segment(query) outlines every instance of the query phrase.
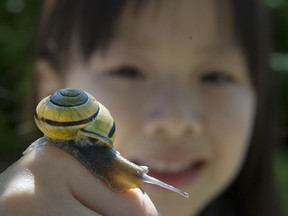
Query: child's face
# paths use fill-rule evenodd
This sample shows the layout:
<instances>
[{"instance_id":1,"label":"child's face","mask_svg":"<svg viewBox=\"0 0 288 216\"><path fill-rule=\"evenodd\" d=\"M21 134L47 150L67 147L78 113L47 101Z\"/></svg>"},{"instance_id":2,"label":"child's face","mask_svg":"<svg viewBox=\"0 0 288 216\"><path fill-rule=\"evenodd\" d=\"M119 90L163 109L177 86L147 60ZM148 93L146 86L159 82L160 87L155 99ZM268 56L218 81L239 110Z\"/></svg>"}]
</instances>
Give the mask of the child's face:
<instances>
[{"instance_id":1,"label":"child's face","mask_svg":"<svg viewBox=\"0 0 288 216\"><path fill-rule=\"evenodd\" d=\"M93 95L110 110L116 122L117 130L115 147L124 156L140 165L147 165L150 169L150 174L191 194L189 199L183 198L176 194L158 187L147 186L147 191L158 208L163 215L185 215L197 212L223 190L233 179L239 170L245 156L253 124L255 105L255 96L248 73L247 63L242 51L237 42L231 25L232 19L228 5L223 2L216 7L216 1L208 0L179 0L175 1L161 1L159 9L156 5L149 5L135 17L128 7L121 19L116 37L105 52L96 52L87 65L77 59L72 63L65 82L65 87L80 87Z\"/></svg>"}]
</instances>

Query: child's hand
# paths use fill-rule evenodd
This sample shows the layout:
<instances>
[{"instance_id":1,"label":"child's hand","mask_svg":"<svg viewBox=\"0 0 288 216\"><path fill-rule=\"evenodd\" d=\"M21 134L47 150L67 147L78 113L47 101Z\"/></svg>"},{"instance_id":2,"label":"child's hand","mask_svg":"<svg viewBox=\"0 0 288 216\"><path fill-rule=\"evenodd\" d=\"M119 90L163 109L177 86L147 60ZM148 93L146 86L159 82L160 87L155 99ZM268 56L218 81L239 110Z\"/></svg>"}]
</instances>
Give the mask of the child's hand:
<instances>
[{"instance_id":1,"label":"child's hand","mask_svg":"<svg viewBox=\"0 0 288 216\"><path fill-rule=\"evenodd\" d=\"M24 156L11 167L0 175L0 215L26 216L35 215L69 215L74 216L87 215L157 215L157 210L147 195L137 189L122 193L115 193L102 182L94 176L79 162L74 157L63 151L55 147L48 146L48 147L34 151Z\"/></svg>"}]
</instances>

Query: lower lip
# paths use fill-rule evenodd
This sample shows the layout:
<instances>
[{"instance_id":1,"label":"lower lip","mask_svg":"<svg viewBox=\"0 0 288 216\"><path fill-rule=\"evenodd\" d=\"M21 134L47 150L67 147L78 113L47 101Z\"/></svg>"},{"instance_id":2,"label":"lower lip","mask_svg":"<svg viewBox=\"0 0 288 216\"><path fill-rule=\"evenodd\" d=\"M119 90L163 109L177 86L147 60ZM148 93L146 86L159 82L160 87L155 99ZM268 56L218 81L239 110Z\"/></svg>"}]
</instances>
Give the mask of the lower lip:
<instances>
[{"instance_id":1,"label":"lower lip","mask_svg":"<svg viewBox=\"0 0 288 216\"><path fill-rule=\"evenodd\" d=\"M166 183L176 187L180 187L188 184L192 182L199 174L203 169L204 165L204 163L200 163L196 165L195 165L189 169L176 173L158 172L153 170L149 170L149 175L162 181Z\"/></svg>"}]
</instances>

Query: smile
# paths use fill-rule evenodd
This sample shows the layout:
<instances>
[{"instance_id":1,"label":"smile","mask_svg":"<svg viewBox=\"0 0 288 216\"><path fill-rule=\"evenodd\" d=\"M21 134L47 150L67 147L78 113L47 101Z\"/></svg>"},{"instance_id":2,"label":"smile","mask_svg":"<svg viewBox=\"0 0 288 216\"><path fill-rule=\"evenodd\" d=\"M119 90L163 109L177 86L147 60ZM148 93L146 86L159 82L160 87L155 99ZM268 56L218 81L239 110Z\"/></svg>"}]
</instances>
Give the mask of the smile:
<instances>
[{"instance_id":1,"label":"smile","mask_svg":"<svg viewBox=\"0 0 288 216\"><path fill-rule=\"evenodd\" d=\"M195 179L200 173L203 169L207 163L203 160L198 160L191 163L176 162L172 162L150 159L149 163L145 163L137 161L135 162L136 164L148 166L149 170L149 175L150 175L158 179L174 186L179 187L183 186L189 183Z\"/></svg>"}]
</instances>

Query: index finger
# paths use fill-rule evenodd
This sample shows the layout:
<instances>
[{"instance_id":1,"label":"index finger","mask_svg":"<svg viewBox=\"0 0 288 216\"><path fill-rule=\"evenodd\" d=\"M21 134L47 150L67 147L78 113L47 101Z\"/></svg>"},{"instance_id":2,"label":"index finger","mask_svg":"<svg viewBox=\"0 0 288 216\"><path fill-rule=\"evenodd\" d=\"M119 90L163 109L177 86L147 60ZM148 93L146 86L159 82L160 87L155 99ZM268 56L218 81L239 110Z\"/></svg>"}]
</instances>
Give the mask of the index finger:
<instances>
[{"instance_id":1,"label":"index finger","mask_svg":"<svg viewBox=\"0 0 288 216\"><path fill-rule=\"evenodd\" d=\"M138 189L132 189L128 191L119 193L113 191L102 181L90 173L88 169L72 156L71 155L67 155L73 162L73 169L69 169L71 173L69 173L69 186L72 194L74 195L75 199L88 208L103 215L140 215L158 215L156 208L147 194L142 193L142 191ZM62 153L69 154L64 152Z\"/></svg>"}]
</instances>

